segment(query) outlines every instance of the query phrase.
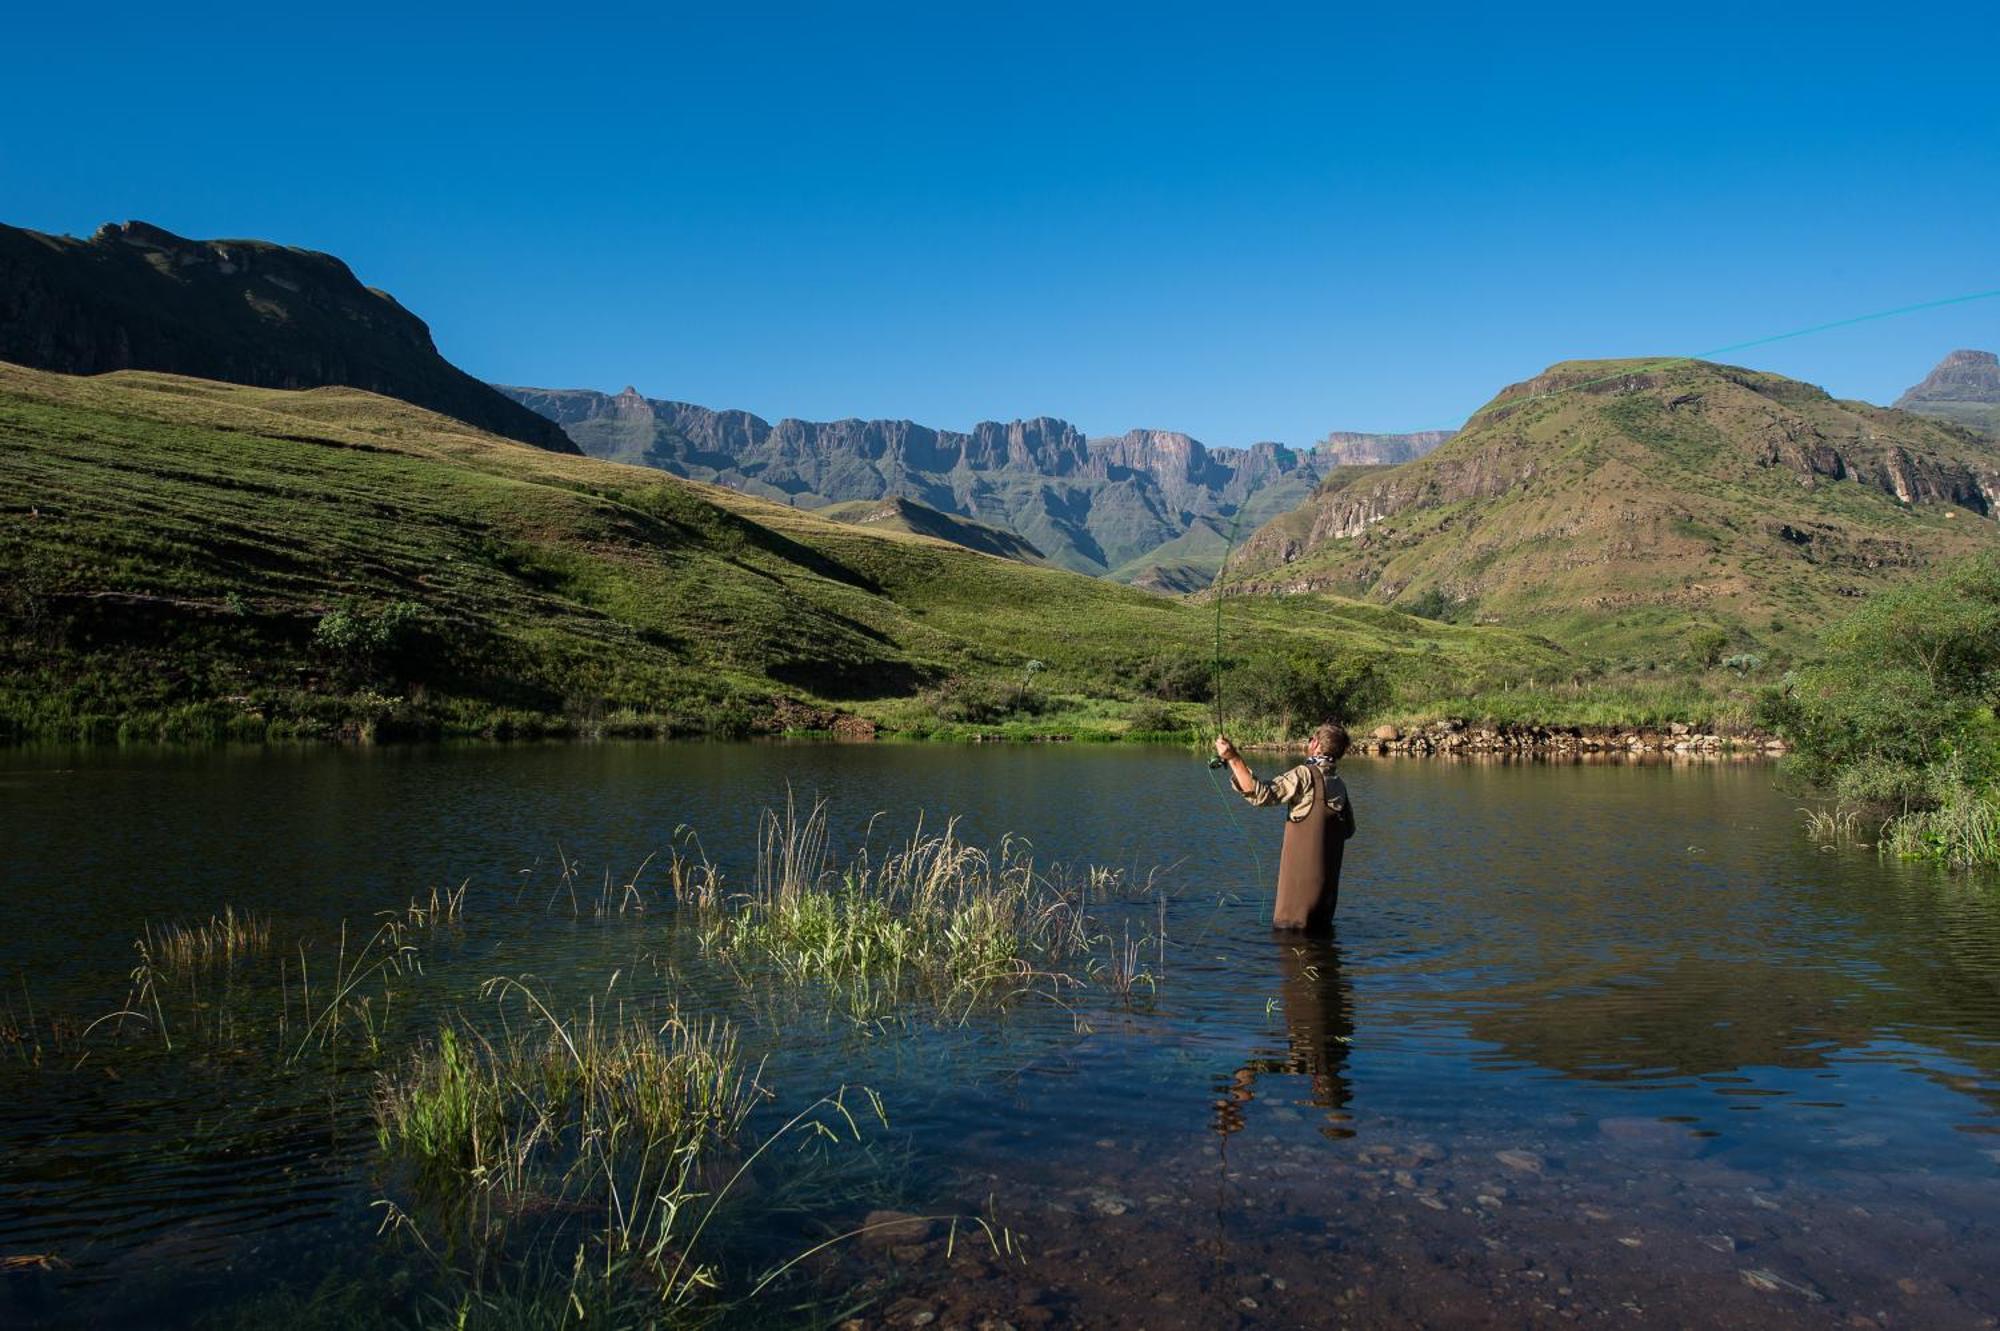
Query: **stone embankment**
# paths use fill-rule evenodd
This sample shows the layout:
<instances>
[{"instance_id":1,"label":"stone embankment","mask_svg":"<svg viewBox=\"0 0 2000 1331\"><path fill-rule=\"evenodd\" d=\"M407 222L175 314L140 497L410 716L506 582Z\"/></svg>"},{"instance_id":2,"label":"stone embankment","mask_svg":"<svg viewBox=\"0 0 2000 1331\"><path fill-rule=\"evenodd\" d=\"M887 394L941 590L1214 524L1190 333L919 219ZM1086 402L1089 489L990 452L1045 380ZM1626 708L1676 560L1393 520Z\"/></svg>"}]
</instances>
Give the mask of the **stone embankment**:
<instances>
[{"instance_id":1,"label":"stone embankment","mask_svg":"<svg viewBox=\"0 0 2000 1331\"><path fill-rule=\"evenodd\" d=\"M1356 736L1356 750L1381 755L1490 754L1722 754L1783 753L1787 747L1781 739L1759 732L1723 733L1704 731L1684 722L1663 727L1613 727L1473 724L1459 719L1446 719L1407 729L1391 725L1377 727L1366 737Z\"/></svg>"}]
</instances>

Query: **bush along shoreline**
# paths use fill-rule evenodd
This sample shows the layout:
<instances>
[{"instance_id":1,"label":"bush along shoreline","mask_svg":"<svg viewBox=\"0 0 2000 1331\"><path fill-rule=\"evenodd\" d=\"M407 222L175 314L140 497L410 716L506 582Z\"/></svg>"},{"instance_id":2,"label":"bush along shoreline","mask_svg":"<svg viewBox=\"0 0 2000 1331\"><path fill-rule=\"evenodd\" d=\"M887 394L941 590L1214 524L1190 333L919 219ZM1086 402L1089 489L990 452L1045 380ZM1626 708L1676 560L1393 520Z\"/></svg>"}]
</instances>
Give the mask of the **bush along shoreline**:
<instances>
[{"instance_id":1,"label":"bush along shoreline","mask_svg":"<svg viewBox=\"0 0 2000 1331\"><path fill-rule=\"evenodd\" d=\"M1783 771L1787 780L1823 803L1809 813L1808 832L1825 843L1872 843L1883 853L1965 868L2000 866L2000 725L1994 710L2000 698L2000 559L1984 556L1950 567L1929 581L1878 596L1827 632L1819 660L1788 675L1765 699L1761 719L1794 746Z\"/></svg>"}]
</instances>

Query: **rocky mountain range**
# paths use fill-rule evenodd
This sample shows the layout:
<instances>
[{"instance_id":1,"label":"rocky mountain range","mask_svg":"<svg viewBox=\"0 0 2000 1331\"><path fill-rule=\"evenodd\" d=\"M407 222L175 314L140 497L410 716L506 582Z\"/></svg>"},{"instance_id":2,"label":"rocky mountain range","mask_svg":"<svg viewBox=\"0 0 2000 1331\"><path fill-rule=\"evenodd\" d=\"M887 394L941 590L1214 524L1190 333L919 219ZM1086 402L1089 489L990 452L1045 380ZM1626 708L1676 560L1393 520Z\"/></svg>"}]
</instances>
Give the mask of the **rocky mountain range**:
<instances>
[{"instance_id":1,"label":"rocky mountain range","mask_svg":"<svg viewBox=\"0 0 2000 1331\"><path fill-rule=\"evenodd\" d=\"M1245 448L1211 447L1179 431L1144 430L1090 439L1067 421L1049 417L977 424L968 432L935 429L906 420L768 421L753 414L646 397L631 387L620 393L498 386L509 397L559 425L592 457L642 464L813 509L845 501L906 497L935 510L1015 532L1060 567L1171 590L1206 584L1220 562L1231 527L1247 533L1259 522L1302 503L1330 470L1352 455L1406 458L1434 446L1445 434L1398 436L1334 435L1321 449L1301 450L1266 441Z\"/></svg>"},{"instance_id":2,"label":"rocky mountain range","mask_svg":"<svg viewBox=\"0 0 2000 1331\"><path fill-rule=\"evenodd\" d=\"M364 286L341 260L322 253L251 240L191 240L136 220L103 226L87 240L0 225L0 361L76 375L138 368L269 388L355 387L412 402L493 433L553 451L577 452L562 431L442 358L426 324L387 294Z\"/></svg>"},{"instance_id":3,"label":"rocky mountain range","mask_svg":"<svg viewBox=\"0 0 2000 1331\"><path fill-rule=\"evenodd\" d=\"M1947 354L1923 381L1906 391L1894 404L1897 408L1952 421L2000 438L2000 357L1989 351L1960 349Z\"/></svg>"},{"instance_id":4,"label":"rocky mountain range","mask_svg":"<svg viewBox=\"0 0 2000 1331\"><path fill-rule=\"evenodd\" d=\"M1749 649L1787 643L1855 597L1959 553L2000 544L2000 445L1921 415L1833 398L1817 387L1771 374L1704 362L1564 362L1499 394L1453 438L1417 462L1386 470L1358 469L1334 478L1306 505L1265 525L1247 543L1230 573L1235 591L1334 591L1534 629L1602 651L1656 656L1693 626Z\"/></svg>"}]
</instances>

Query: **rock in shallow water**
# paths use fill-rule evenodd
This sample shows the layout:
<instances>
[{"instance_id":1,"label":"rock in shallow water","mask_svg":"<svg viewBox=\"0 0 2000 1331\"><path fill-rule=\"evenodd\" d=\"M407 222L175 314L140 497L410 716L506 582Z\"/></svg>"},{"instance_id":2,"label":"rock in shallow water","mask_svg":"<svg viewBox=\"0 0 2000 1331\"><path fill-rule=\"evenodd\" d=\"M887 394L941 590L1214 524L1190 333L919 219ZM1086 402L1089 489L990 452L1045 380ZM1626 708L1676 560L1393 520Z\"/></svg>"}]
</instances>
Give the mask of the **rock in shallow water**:
<instances>
[{"instance_id":1,"label":"rock in shallow water","mask_svg":"<svg viewBox=\"0 0 2000 1331\"><path fill-rule=\"evenodd\" d=\"M860 1238L864 1243L875 1246L901 1245L919 1243L929 1238L933 1229L933 1222L923 1217L905 1212L884 1209L869 1212L862 1222Z\"/></svg>"},{"instance_id":2,"label":"rock in shallow water","mask_svg":"<svg viewBox=\"0 0 2000 1331\"><path fill-rule=\"evenodd\" d=\"M1824 1295L1809 1284L1788 1279L1766 1268L1745 1268L1739 1274L1744 1283L1758 1290L1769 1293L1788 1292L1802 1297L1811 1302L1824 1301Z\"/></svg>"}]
</instances>

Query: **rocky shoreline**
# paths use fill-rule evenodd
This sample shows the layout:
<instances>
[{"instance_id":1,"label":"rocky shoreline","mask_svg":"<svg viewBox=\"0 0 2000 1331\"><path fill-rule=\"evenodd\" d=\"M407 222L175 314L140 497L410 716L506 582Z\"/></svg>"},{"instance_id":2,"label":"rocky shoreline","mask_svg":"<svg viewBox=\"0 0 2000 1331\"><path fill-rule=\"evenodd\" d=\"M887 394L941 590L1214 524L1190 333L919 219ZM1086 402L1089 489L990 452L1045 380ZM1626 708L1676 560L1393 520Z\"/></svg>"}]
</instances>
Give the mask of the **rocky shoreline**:
<instances>
[{"instance_id":1,"label":"rocky shoreline","mask_svg":"<svg viewBox=\"0 0 2000 1331\"><path fill-rule=\"evenodd\" d=\"M1592 754L1781 754L1789 750L1783 739L1757 731L1727 732L1700 729L1689 723L1671 723L1664 727L1605 727L1523 724L1491 725L1450 718L1407 729L1392 725L1377 726L1367 737L1355 737L1354 751L1382 756L1426 756L1442 754L1496 754L1517 753L1541 755Z\"/></svg>"}]
</instances>

